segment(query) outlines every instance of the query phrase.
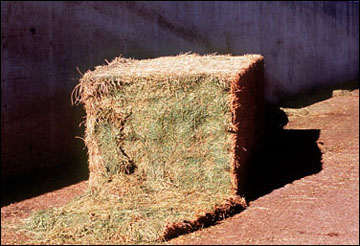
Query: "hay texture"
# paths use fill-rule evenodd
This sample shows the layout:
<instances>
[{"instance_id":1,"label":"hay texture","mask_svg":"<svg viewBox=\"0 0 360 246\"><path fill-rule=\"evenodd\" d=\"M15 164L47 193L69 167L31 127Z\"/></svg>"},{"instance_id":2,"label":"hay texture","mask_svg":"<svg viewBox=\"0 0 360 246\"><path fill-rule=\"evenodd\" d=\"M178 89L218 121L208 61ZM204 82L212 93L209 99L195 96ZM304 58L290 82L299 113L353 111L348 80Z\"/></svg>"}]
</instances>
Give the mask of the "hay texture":
<instances>
[{"instance_id":1,"label":"hay texture","mask_svg":"<svg viewBox=\"0 0 360 246\"><path fill-rule=\"evenodd\" d=\"M246 157L257 137L256 129L263 104L263 58L259 55L234 56L226 55L212 55L202 56L194 54L185 54L178 56L144 60L136 60L119 57L106 66L100 66L84 75L75 91L76 102L84 103L87 116L85 141L88 148L90 176L90 186L94 189L102 188L103 181L115 174L133 174L137 168L137 174L145 171L144 177L148 178L151 171L163 174L151 178L157 183L177 175L166 175L166 171L170 172L176 165L183 169L194 164L197 168L206 166L208 162L226 162L226 170L230 171L233 183L232 188L239 191L242 162L246 163ZM169 181L172 185L177 182ZM214 167L211 163L208 168Z\"/></svg>"},{"instance_id":2,"label":"hay texture","mask_svg":"<svg viewBox=\"0 0 360 246\"><path fill-rule=\"evenodd\" d=\"M64 210L51 212L51 216L73 212L82 215L76 222L67 215L67 229L71 223L77 228L56 233L57 237L64 232L63 242L100 243L110 242L131 243L150 243L169 239L181 233L199 228L214 220L223 218L237 207L245 207L246 203L242 195L242 180L243 172L261 133L264 98L263 83L263 57L259 55L248 55L242 56L182 54L177 56L143 60L126 59L119 57L108 63L84 74L74 92L75 103L83 103L87 114L85 140L88 150L90 175L89 184L91 192L70 205ZM95 240L89 236L98 235ZM93 229L90 224L97 224Z\"/></svg>"}]
</instances>

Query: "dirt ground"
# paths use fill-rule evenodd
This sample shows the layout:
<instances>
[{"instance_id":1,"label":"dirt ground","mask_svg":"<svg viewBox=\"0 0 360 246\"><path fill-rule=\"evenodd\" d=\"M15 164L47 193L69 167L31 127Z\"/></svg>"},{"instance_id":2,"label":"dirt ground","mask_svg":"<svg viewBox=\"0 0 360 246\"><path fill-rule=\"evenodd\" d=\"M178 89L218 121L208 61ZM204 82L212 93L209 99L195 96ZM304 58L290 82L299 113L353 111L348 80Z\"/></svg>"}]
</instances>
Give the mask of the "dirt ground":
<instances>
[{"instance_id":1,"label":"dirt ground","mask_svg":"<svg viewBox=\"0 0 360 246\"><path fill-rule=\"evenodd\" d=\"M266 139L265 150L258 155L248 176L249 191L246 196L250 202L247 209L210 227L195 232L180 236L167 242L171 244L278 244L359 244L359 89L351 91L333 91L333 97L298 109L284 109L288 116L289 121L284 130L275 132ZM31 212L53 206L60 206L66 204L74 197L83 193L87 187L87 181L83 181L76 184L1 207L1 244L8 245L26 243L27 238L23 234L16 233L6 227L9 223L27 217Z\"/></svg>"}]
</instances>

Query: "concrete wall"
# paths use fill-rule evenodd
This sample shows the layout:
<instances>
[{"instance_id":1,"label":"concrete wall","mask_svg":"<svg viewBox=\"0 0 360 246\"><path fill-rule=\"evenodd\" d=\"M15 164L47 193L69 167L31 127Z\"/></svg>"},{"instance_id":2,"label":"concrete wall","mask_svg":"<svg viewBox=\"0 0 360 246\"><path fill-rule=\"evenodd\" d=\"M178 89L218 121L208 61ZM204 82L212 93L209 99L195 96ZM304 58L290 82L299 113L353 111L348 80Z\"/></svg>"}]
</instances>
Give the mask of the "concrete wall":
<instances>
[{"instance_id":1,"label":"concrete wall","mask_svg":"<svg viewBox=\"0 0 360 246\"><path fill-rule=\"evenodd\" d=\"M161 2L11 2L1 1L1 178L28 172L37 168L67 163L86 153L82 141L73 137L82 135L82 131L78 126L85 112L79 107L71 106L70 95L80 76L75 67L84 72L121 54L127 57L148 58L191 51L203 54L215 52L237 55L248 53L259 53L265 56L266 99L273 102L306 89L357 78L359 74L359 12L358 3L341 2Z\"/></svg>"}]
</instances>

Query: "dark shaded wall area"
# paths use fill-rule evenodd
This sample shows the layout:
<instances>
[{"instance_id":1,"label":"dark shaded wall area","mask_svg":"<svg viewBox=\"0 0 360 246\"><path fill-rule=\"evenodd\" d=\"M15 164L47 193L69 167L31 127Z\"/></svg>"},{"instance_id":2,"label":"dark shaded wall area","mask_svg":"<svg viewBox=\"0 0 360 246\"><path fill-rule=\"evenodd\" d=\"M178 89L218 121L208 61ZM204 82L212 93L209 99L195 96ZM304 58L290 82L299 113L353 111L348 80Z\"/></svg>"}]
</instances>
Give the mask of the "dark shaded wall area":
<instances>
[{"instance_id":1,"label":"dark shaded wall area","mask_svg":"<svg viewBox=\"0 0 360 246\"><path fill-rule=\"evenodd\" d=\"M273 102L306 90L357 78L359 74L359 12L358 3L333 1L328 2L171 2L19 2L1 1L1 178L24 174L55 165L68 165L87 158L82 140L74 137L83 135L83 129L78 126L85 114L81 107L72 106L70 99L71 92L80 77L76 67L85 72L121 54L127 57L142 58L150 58L190 51L202 54L215 52L239 55L250 53L261 53L265 58L266 100Z\"/></svg>"}]
</instances>

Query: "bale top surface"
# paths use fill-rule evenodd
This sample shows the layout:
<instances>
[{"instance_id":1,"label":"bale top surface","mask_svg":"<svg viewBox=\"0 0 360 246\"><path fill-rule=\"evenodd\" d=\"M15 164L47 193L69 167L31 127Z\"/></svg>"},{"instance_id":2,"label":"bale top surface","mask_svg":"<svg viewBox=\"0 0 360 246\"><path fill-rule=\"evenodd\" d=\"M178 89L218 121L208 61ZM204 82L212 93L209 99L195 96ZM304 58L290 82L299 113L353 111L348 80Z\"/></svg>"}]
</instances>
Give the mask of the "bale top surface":
<instances>
[{"instance_id":1,"label":"bale top surface","mask_svg":"<svg viewBox=\"0 0 360 246\"><path fill-rule=\"evenodd\" d=\"M230 79L239 75L254 62L262 58L262 55L246 55L242 56L220 55L206 55L202 56L197 54L183 54L176 56L169 56L152 59L137 60L133 59L128 59L121 57L117 57L107 65L101 66L97 66L95 70L87 73L88 75L98 79L112 77L120 77L125 81L129 81L135 77L142 77L151 78L158 80L168 79L174 77L189 76L203 74Z\"/></svg>"}]
</instances>

